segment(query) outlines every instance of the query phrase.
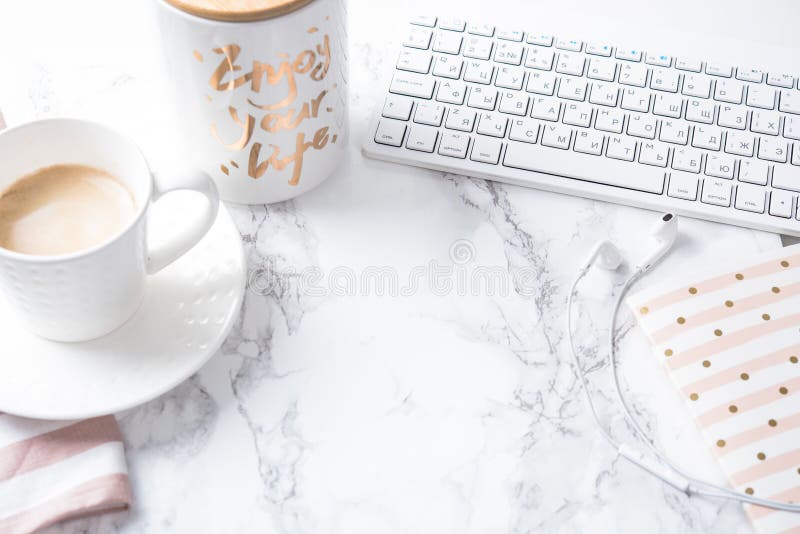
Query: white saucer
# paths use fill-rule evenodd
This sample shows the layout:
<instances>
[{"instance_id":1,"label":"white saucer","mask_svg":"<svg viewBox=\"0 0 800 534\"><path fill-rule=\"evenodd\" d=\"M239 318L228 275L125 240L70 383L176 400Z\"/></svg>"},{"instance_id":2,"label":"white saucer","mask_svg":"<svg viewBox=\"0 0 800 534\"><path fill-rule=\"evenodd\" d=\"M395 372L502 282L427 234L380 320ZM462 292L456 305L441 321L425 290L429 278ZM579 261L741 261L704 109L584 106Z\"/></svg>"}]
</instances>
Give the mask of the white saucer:
<instances>
[{"instance_id":1,"label":"white saucer","mask_svg":"<svg viewBox=\"0 0 800 534\"><path fill-rule=\"evenodd\" d=\"M221 205L218 218L213 228L199 244L175 263L149 279L145 297L140 309L124 326L102 338L82 343L60 343L44 340L29 333L16 323L13 310L0 298L0 412L42 419L76 419L116 412L141 404L166 392L196 372L219 348L238 317L245 288L245 263L241 238L227 210ZM180 223L180 218L193 208L191 200L176 193L157 202L150 223L151 234L161 235Z\"/></svg>"}]
</instances>

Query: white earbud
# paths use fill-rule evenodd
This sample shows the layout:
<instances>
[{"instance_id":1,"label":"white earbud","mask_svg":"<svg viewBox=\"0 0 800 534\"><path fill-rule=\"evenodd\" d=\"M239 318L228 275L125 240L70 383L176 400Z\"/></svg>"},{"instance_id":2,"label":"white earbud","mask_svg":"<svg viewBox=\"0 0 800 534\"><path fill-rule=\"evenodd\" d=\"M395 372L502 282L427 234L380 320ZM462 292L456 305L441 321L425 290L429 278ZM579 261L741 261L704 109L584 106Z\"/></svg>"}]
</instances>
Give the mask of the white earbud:
<instances>
[{"instance_id":1,"label":"white earbud","mask_svg":"<svg viewBox=\"0 0 800 534\"><path fill-rule=\"evenodd\" d=\"M584 264L584 269L587 269L596 262L601 268L609 270L614 270L619 267L623 260L622 256L618 248L610 242L604 240L597 244L594 248Z\"/></svg>"},{"instance_id":2,"label":"white earbud","mask_svg":"<svg viewBox=\"0 0 800 534\"><path fill-rule=\"evenodd\" d=\"M678 226L678 218L671 213L665 213L653 226L651 232L651 237L655 242L655 247L648 255L637 264L634 271L639 271L643 274L651 269L670 249L674 243L677 236Z\"/></svg>"}]
</instances>

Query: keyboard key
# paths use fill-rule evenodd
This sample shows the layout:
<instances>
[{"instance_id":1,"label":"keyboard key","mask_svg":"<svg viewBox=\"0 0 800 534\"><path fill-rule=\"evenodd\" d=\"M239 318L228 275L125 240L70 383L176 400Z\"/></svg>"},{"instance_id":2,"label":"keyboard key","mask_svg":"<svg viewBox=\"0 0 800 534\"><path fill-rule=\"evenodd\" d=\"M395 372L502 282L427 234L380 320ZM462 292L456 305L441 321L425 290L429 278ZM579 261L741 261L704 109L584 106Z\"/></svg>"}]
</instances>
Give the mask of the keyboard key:
<instances>
[{"instance_id":1,"label":"keyboard key","mask_svg":"<svg viewBox=\"0 0 800 534\"><path fill-rule=\"evenodd\" d=\"M689 174L682 172L676 171L670 173L669 185L667 194L671 197L687 200L695 201L697 197L698 179L695 175Z\"/></svg>"},{"instance_id":2,"label":"keyboard key","mask_svg":"<svg viewBox=\"0 0 800 534\"><path fill-rule=\"evenodd\" d=\"M740 163L738 177L739 181L759 185L767 185L769 168L766 162L752 159L743 159Z\"/></svg>"},{"instance_id":3,"label":"keyboard key","mask_svg":"<svg viewBox=\"0 0 800 534\"><path fill-rule=\"evenodd\" d=\"M571 178L653 193L660 195L664 187L664 171L654 167L639 167L614 160L571 151L554 150L537 145L510 141L507 145L503 165L514 168L564 176Z\"/></svg>"},{"instance_id":4,"label":"keyboard key","mask_svg":"<svg viewBox=\"0 0 800 534\"><path fill-rule=\"evenodd\" d=\"M684 78L682 93L687 96L702 98L710 98L711 79L707 76L700 74L687 74Z\"/></svg>"},{"instance_id":5,"label":"keyboard key","mask_svg":"<svg viewBox=\"0 0 800 534\"><path fill-rule=\"evenodd\" d=\"M467 24L467 33L483 36L490 37L494 34L494 26L486 24Z\"/></svg>"},{"instance_id":6,"label":"keyboard key","mask_svg":"<svg viewBox=\"0 0 800 534\"><path fill-rule=\"evenodd\" d=\"M748 106L771 110L774 109L775 103L775 98L776 94L775 90L764 86L751 85L748 89L748 93L746 99L746 103Z\"/></svg>"},{"instance_id":7,"label":"keyboard key","mask_svg":"<svg viewBox=\"0 0 800 534\"><path fill-rule=\"evenodd\" d=\"M444 30L448 30L460 32L463 32L465 28L465 21L462 19L454 17L442 17L439 21L439 28Z\"/></svg>"},{"instance_id":8,"label":"keyboard key","mask_svg":"<svg viewBox=\"0 0 800 534\"><path fill-rule=\"evenodd\" d=\"M770 202L769 213L774 216L786 218L792 217L793 211L793 195L787 191L773 190L770 196Z\"/></svg>"},{"instance_id":9,"label":"keyboard key","mask_svg":"<svg viewBox=\"0 0 800 534\"><path fill-rule=\"evenodd\" d=\"M556 78L552 73L546 72L536 72L534 71L529 74L526 91L546 95L553 95L555 86Z\"/></svg>"},{"instance_id":10,"label":"keyboard key","mask_svg":"<svg viewBox=\"0 0 800 534\"><path fill-rule=\"evenodd\" d=\"M649 111L650 103L650 93L645 90L634 88L624 88L623 93L621 107L626 110L642 112L645 113Z\"/></svg>"},{"instance_id":11,"label":"keyboard key","mask_svg":"<svg viewBox=\"0 0 800 534\"><path fill-rule=\"evenodd\" d=\"M780 117L778 113L773 111L753 111L751 118L751 131L776 136L779 134Z\"/></svg>"},{"instance_id":12,"label":"keyboard key","mask_svg":"<svg viewBox=\"0 0 800 534\"><path fill-rule=\"evenodd\" d=\"M587 77L593 79L612 82L615 78L616 74L616 63L613 61L600 58L592 58L590 61L587 73Z\"/></svg>"},{"instance_id":13,"label":"keyboard key","mask_svg":"<svg viewBox=\"0 0 800 534\"><path fill-rule=\"evenodd\" d=\"M681 79L678 73L670 69L653 69L653 74L650 80L650 88L659 91L666 91L672 93L678 93L678 81Z\"/></svg>"},{"instance_id":14,"label":"keyboard key","mask_svg":"<svg viewBox=\"0 0 800 534\"><path fill-rule=\"evenodd\" d=\"M690 98L687 102L686 114L685 118L690 121L708 124L713 124L715 115L715 107L713 101L694 98Z\"/></svg>"},{"instance_id":15,"label":"keyboard key","mask_svg":"<svg viewBox=\"0 0 800 534\"><path fill-rule=\"evenodd\" d=\"M728 179L733 179L735 168L735 159L730 156L722 154L708 154L706 161L706 166L705 175Z\"/></svg>"},{"instance_id":16,"label":"keyboard key","mask_svg":"<svg viewBox=\"0 0 800 534\"><path fill-rule=\"evenodd\" d=\"M664 120L661 124L659 139L663 141L675 144L686 145L689 137L689 125L685 121L677 120Z\"/></svg>"},{"instance_id":17,"label":"keyboard key","mask_svg":"<svg viewBox=\"0 0 800 534\"><path fill-rule=\"evenodd\" d=\"M782 90L780 93L780 98L779 111L795 114L800 114L800 91L794 90Z\"/></svg>"},{"instance_id":18,"label":"keyboard key","mask_svg":"<svg viewBox=\"0 0 800 534\"><path fill-rule=\"evenodd\" d=\"M791 155L791 164L796 166L800 166L800 143L795 142L792 146Z\"/></svg>"},{"instance_id":19,"label":"keyboard key","mask_svg":"<svg viewBox=\"0 0 800 534\"><path fill-rule=\"evenodd\" d=\"M390 95L386 98L382 114L383 117L406 121L410 118L413 102L413 100L400 96Z\"/></svg>"},{"instance_id":20,"label":"keyboard key","mask_svg":"<svg viewBox=\"0 0 800 534\"><path fill-rule=\"evenodd\" d=\"M439 31L434 38L432 47L433 51L449 54L459 54L462 42L462 34L450 31Z\"/></svg>"},{"instance_id":21,"label":"keyboard key","mask_svg":"<svg viewBox=\"0 0 800 534\"><path fill-rule=\"evenodd\" d=\"M611 57L612 48L609 44L603 43L586 43L586 53L588 54L607 57Z\"/></svg>"},{"instance_id":22,"label":"keyboard key","mask_svg":"<svg viewBox=\"0 0 800 534\"><path fill-rule=\"evenodd\" d=\"M523 116L527 115L529 97L525 94L514 91L503 91L500 95L500 103L498 108L500 112Z\"/></svg>"},{"instance_id":23,"label":"keyboard key","mask_svg":"<svg viewBox=\"0 0 800 534\"><path fill-rule=\"evenodd\" d=\"M521 63L523 52L523 48L522 44L514 42L501 42L496 46L494 58L496 62L514 65L520 65Z\"/></svg>"},{"instance_id":24,"label":"keyboard key","mask_svg":"<svg viewBox=\"0 0 800 534\"><path fill-rule=\"evenodd\" d=\"M576 133L574 147L574 151L582 153L600 156L602 153L604 142L604 136L595 130L581 130Z\"/></svg>"},{"instance_id":25,"label":"keyboard key","mask_svg":"<svg viewBox=\"0 0 800 534\"><path fill-rule=\"evenodd\" d=\"M784 119L783 136L789 139L800 140L800 117L786 116Z\"/></svg>"},{"instance_id":26,"label":"keyboard key","mask_svg":"<svg viewBox=\"0 0 800 534\"><path fill-rule=\"evenodd\" d=\"M445 110L444 106L431 102L420 102L417 106L413 122L440 127Z\"/></svg>"},{"instance_id":27,"label":"keyboard key","mask_svg":"<svg viewBox=\"0 0 800 534\"><path fill-rule=\"evenodd\" d=\"M591 123L592 113L592 107L583 103L567 103L565 107L563 122L566 124L583 127L589 127Z\"/></svg>"},{"instance_id":28,"label":"keyboard key","mask_svg":"<svg viewBox=\"0 0 800 534\"><path fill-rule=\"evenodd\" d=\"M780 163L785 163L787 160L787 155L788 151L786 141L776 137L761 137L759 143L758 154L757 158Z\"/></svg>"},{"instance_id":29,"label":"keyboard key","mask_svg":"<svg viewBox=\"0 0 800 534\"><path fill-rule=\"evenodd\" d=\"M726 133L725 152L728 153L743 156L751 157L754 155L755 137L751 134L744 132L729 131Z\"/></svg>"},{"instance_id":30,"label":"keyboard key","mask_svg":"<svg viewBox=\"0 0 800 534\"><path fill-rule=\"evenodd\" d=\"M720 129L713 126L702 126L698 125L694 127L694 133L692 142L692 146L705 149L719 151L721 147L722 132Z\"/></svg>"},{"instance_id":31,"label":"keyboard key","mask_svg":"<svg viewBox=\"0 0 800 534\"><path fill-rule=\"evenodd\" d=\"M405 123L389 119L379 119L377 130L374 138L376 142L381 144L398 147L402 145L403 138L406 130L406 125Z\"/></svg>"},{"instance_id":32,"label":"keyboard key","mask_svg":"<svg viewBox=\"0 0 800 534\"><path fill-rule=\"evenodd\" d=\"M415 73L406 73L396 72L393 77L390 87L390 92L403 95L429 99L432 97L435 83L433 78Z\"/></svg>"},{"instance_id":33,"label":"keyboard key","mask_svg":"<svg viewBox=\"0 0 800 534\"><path fill-rule=\"evenodd\" d=\"M552 69L554 58L554 53L552 49L537 47L528 47L528 51L525 63L525 67L548 71Z\"/></svg>"},{"instance_id":34,"label":"keyboard key","mask_svg":"<svg viewBox=\"0 0 800 534\"><path fill-rule=\"evenodd\" d=\"M524 78L524 71L520 68L516 67L504 66L498 68L495 83L496 86L501 88L521 90Z\"/></svg>"},{"instance_id":35,"label":"keyboard key","mask_svg":"<svg viewBox=\"0 0 800 534\"><path fill-rule=\"evenodd\" d=\"M582 48L582 41L577 40L573 39L558 39L556 42L556 47L560 49L572 51L576 52L580 52Z\"/></svg>"},{"instance_id":36,"label":"keyboard key","mask_svg":"<svg viewBox=\"0 0 800 534\"><path fill-rule=\"evenodd\" d=\"M613 133L621 133L623 128L624 119L624 115L620 110L605 108L603 109L598 109L596 114L595 125L595 129Z\"/></svg>"},{"instance_id":37,"label":"keyboard key","mask_svg":"<svg viewBox=\"0 0 800 534\"><path fill-rule=\"evenodd\" d=\"M536 143L540 126L538 122L532 119L523 118L525 119L512 119L509 135L509 139L531 143Z\"/></svg>"},{"instance_id":38,"label":"keyboard key","mask_svg":"<svg viewBox=\"0 0 800 534\"><path fill-rule=\"evenodd\" d=\"M549 121L558 121L560 113L561 102L554 98L544 97L538 97L533 100L531 111L531 117Z\"/></svg>"},{"instance_id":39,"label":"keyboard key","mask_svg":"<svg viewBox=\"0 0 800 534\"><path fill-rule=\"evenodd\" d=\"M713 76L730 78L732 75L732 66L726 64L712 63L707 63L705 71L708 74Z\"/></svg>"},{"instance_id":40,"label":"keyboard key","mask_svg":"<svg viewBox=\"0 0 800 534\"><path fill-rule=\"evenodd\" d=\"M490 85L495 66L490 63L482 61L468 61L466 67L464 77L464 81Z\"/></svg>"},{"instance_id":41,"label":"keyboard key","mask_svg":"<svg viewBox=\"0 0 800 534\"><path fill-rule=\"evenodd\" d=\"M491 56L493 41L484 37L470 36L465 39L462 55L468 58L488 60Z\"/></svg>"},{"instance_id":42,"label":"keyboard key","mask_svg":"<svg viewBox=\"0 0 800 534\"><path fill-rule=\"evenodd\" d=\"M724 104L719 107L718 125L720 126L742 130L746 129L747 119L747 111L744 107L731 104Z\"/></svg>"},{"instance_id":43,"label":"keyboard key","mask_svg":"<svg viewBox=\"0 0 800 534\"><path fill-rule=\"evenodd\" d=\"M557 148L567 150L569 147L571 139L572 130L565 126L557 124L551 124L543 126L543 134L541 144L548 147Z\"/></svg>"},{"instance_id":44,"label":"keyboard key","mask_svg":"<svg viewBox=\"0 0 800 534\"><path fill-rule=\"evenodd\" d=\"M666 167L668 156L668 146L657 142L642 142L640 151L639 160L641 163L661 167Z\"/></svg>"},{"instance_id":45,"label":"keyboard key","mask_svg":"<svg viewBox=\"0 0 800 534\"><path fill-rule=\"evenodd\" d=\"M645 63L652 65L666 67L670 67L672 60L671 56L659 54L648 53L645 58Z\"/></svg>"},{"instance_id":46,"label":"keyboard key","mask_svg":"<svg viewBox=\"0 0 800 534\"><path fill-rule=\"evenodd\" d=\"M556 72L578 76L582 75L584 66L584 56L577 53L568 53L560 53L557 60L556 68Z\"/></svg>"},{"instance_id":47,"label":"keyboard key","mask_svg":"<svg viewBox=\"0 0 800 534\"><path fill-rule=\"evenodd\" d=\"M477 136L474 141L470 159L474 161L492 164L498 164L502 144L499 140L482 136Z\"/></svg>"},{"instance_id":48,"label":"keyboard key","mask_svg":"<svg viewBox=\"0 0 800 534\"><path fill-rule=\"evenodd\" d=\"M682 111L683 99L678 95L663 93L655 94L653 109L653 114L675 118L680 118Z\"/></svg>"},{"instance_id":49,"label":"keyboard key","mask_svg":"<svg viewBox=\"0 0 800 534\"><path fill-rule=\"evenodd\" d=\"M443 133L438 151L439 154L462 159L466 157L469 143L469 138L468 134L449 132Z\"/></svg>"},{"instance_id":50,"label":"keyboard key","mask_svg":"<svg viewBox=\"0 0 800 534\"><path fill-rule=\"evenodd\" d=\"M466 85L462 82L454 80L452 81L449 80L443 81L439 84L436 100L441 102L460 105L463 104L466 91Z\"/></svg>"},{"instance_id":51,"label":"keyboard key","mask_svg":"<svg viewBox=\"0 0 800 534\"><path fill-rule=\"evenodd\" d=\"M435 16L418 15L412 17L409 22L412 24L417 25L429 27L435 27L437 19Z\"/></svg>"},{"instance_id":52,"label":"keyboard key","mask_svg":"<svg viewBox=\"0 0 800 534\"><path fill-rule=\"evenodd\" d=\"M797 167L784 165L775 165L773 171L772 186L776 188L800 192L800 171Z\"/></svg>"},{"instance_id":53,"label":"keyboard key","mask_svg":"<svg viewBox=\"0 0 800 534\"><path fill-rule=\"evenodd\" d=\"M494 110L498 94L497 90L492 87L473 86L471 89L467 104L468 106L485 110Z\"/></svg>"},{"instance_id":54,"label":"keyboard key","mask_svg":"<svg viewBox=\"0 0 800 534\"><path fill-rule=\"evenodd\" d=\"M404 46L421 49L428 49L431 41L432 31L429 29L418 27L410 27L402 43Z\"/></svg>"},{"instance_id":55,"label":"keyboard key","mask_svg":"<svg viewBox=\"0 0 800 534\"><path fill-rule=\"evenodd\" d=\"M702 62L698 60L691 59L685 58L677 58L675 61L675 68L680 70L694 72L699 73L702 69Z\"/></svg>"},{"instance_id":56,"label":"keyboard key","mask_svg":"<svg viewBox=\"0 0 800 534\"><path fill-rule=\"evenodd\" d=\"M673 152L673 159L672 168L679 170L696 174L700 172L700 167L702 159L702 153L698 150L690 148L676 148Z\"/></svg>"},{"instance_id":57,"label":"keyboard key","mask_svg":"<svg viewBox=\"0 0 800 534\"><path fill-rule=\"evenodd\" d=\"M701 200L704 203L718 206L729 207L731 203L731 196L732 188L731 184L728 180L716 178L708 178L704 180L702 189Z\"/></svg>"},{"instance_id":58,"label":"keyboard key","mask_svg":"<svg viewBox=\"0 0 800 534\"><path fill-rule=\"evenodd\" d=\"M518 41L522 41L523 36L523 32L519 30L515 29L498 29L496 36L499 39L520 42Z\"/></svg>"},{"instance_id":59,"label":"keyboard key","mask_svg":"<svg viewBox=\"0 0 800 534\"><path fill-rule=\"evenodd\" d=\"M633 161L635 155L637 142L632 138L625 136L611 135L608 140L606 155L610 158L626 161Z\"/></svg>"},{"instance_id":60,"label":"keyboard key","mask_svg":"<svg viewBox=\"0 0 800 534\"><path fill-rule=\"evenodd\" d=\"M757 213L764 213L766 191L762 187L746 184L739 184L736 190L736 195L735 208L746 211Z\"/></svg>"},{"instance_id":61,"label":"keyboard key","mask_svg":"<svg viewBox=\"0 0 800 534\"><path fill-rule=\"evenodd\" d=\"M619 83L626 85L641 87L645 87L648 69L642 65L639 65L627 63L620 65Z\"/></svg>"},{"instance_id":62,"label":"keyboard key","mask_svg":"<svg viewBox=\"0 0 800 534\"><path fill-rule=\"evenodd\" d=\"M445 124L445 128L467 132L471 132L475 121L476 113L470 109L453 107L449 110Z\"/></svg>"},{"instance_id":63,"label":"keyboard key","mask_svg":"<svg viewBox=\"0 0 800 534\"><path fill-rule=\"evenodd\" d=\"M714 94L714 99L718 101L736 104L740 104L742 101L744 89L744 84L735 80L726 80L717 81Z\"/></svg>"},{"instance_id":64,"label":"keyboard key","mask_svg":"<svg viewBox=\"0 0 800 534\"><path fill-rule=\"evenodd\" d=\"M504 138L508 120L504 115L497 113L482 113L479 118L477 133L494 137Z\"/></svg>"},{"instance_id":65,"label":"keyboard key","mask_svg":"<svg viewBox=\"0 0 800 534\"><path fill-rule=\"evenodd\" d=\"M761 83L763 82L763 73L760 69L753 67L741 67L737 68L736 77L737 79L750 82Z\"/></svg>"},{"instance_id":66,"label":"keyboard key","mask_svg":"<svg viewBox=\"0 0 800 534\"><path fill-rule=\"evenodd\" d=\"M657 120L651 115L645 115L636 113L629 116L627 132L630 135L643 138L651 139L655 139L656 126Z\"/></svg>"},{"instance_id":67,"label":"keyboard key","mask_svg":"<svg viewBox=\"0 0 800 534\"><path fill-rule=\"evenodd\" d=\"M406 147L410 149L425 152L433 152L438 134L438 130L434 128L426 126L415 125L409 128L409 134L406 143Z\"/></svg>"},{"instance_id":68,"label":"keyboard key","mask_svg":"<svg viewBox=\"0 0 800 534\"><path fill-rule=\"evenodd\" d=\"M434 63L433 72L434 75L453 79L458 79L460 78L464 60L459 57L447 55L443 55L438 57Z\"/></svg>"},{"instance_id":69,"label":"keyboard key","mask_svg":"<svg viewBox=\"0 0 800 534\"><path fill-rule=\"evenodd\" d=\"M589 101L593 104L614 107L617 105L618 89L616 85L603 83L594 83L591 87L591 91Z\"/></svg>"},{"instance_id":70,"label":"keyboard key","mask_svg":"<svg viewBox=\"0 0 800 534\"><path fill-rule=\"evenodd\" d=\"M617 48L615 57L626 61L630 61L637 62L641 61L642 54L642 50L623 48Z\"/></svg>"},{"instance_id":71,"label":"keyboard key","mask_svg":"<svg viewBox=\"0 0 800 534\"><path fill-rule=\"evenodd\" d=\"M558 98L581 101L585 100L587 88L587 82L582 78L565 77L561 79L558 91Z\"/></svg>"},{"instance_id":72,"label":"keyboard key","mask_svg":"<svg viewBox=\"0 0 800 534\"><path fill-rule=\"evenodd\" d=\"M401 50L396 66L397 69L425 74L428 74L432 58L431 53L408 49Z\"/></svg>"},{"instance_id":73,"label":"keyboard key","mask_svg":"<svg viewBox=\"0 0 800 534\"><path fill-rule=\"evenodd\" d=\"M550 47L553 43L553 37L548 34L539 34L532 32L528 32L526 42L529 44L534 44L534 45Z\"/></svg>"},{"instance_id":74,"label":"keyboard key","mask_svg":"<svg viewBox=\"0 0 800 534\"><path fill-rule=\"evenodd\" d=\"M792 75L784 73L777 73L769 72L767 78L767 84L772 85L778 87L786 88L790 88L794 87L794 78Z\"/></svg>"}]
</instances>

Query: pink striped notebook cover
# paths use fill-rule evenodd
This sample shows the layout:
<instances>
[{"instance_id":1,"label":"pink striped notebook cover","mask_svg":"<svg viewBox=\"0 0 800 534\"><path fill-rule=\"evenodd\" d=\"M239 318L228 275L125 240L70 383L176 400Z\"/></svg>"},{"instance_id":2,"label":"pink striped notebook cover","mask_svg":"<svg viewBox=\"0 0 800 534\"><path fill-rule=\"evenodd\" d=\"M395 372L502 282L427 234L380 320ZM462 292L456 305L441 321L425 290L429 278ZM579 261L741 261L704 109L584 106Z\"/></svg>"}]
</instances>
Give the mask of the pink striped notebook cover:
<instances>
[{"instance_id":1,"label":"pink striped notebook cover","mask_svg":"<svg viewBox=\"0 0 800 534\"><path fill-rule=\"evenodd\" d=\"M655 357L662 363L685 400L704 436L734 488L760 497L800 503L800 244L756 256L740 264L701 270L679 280L654 285L629 297L627 302L653 344ZM800 515L747 505L747 512L756 529L762 533L800 533Z\"/></svg>"}]
</instances>

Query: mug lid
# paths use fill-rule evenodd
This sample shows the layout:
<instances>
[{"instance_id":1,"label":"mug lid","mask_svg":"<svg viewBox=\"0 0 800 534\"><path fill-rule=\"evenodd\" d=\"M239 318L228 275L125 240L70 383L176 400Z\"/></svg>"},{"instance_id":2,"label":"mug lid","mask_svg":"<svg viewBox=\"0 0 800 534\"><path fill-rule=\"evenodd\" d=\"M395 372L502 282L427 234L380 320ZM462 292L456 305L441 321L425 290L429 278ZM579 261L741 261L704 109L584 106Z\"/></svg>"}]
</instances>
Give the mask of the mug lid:
<instances>
[{"instance_id":1,"label":"mug lid","mask_svg":"<svg viewBox=\"0 0 800 534\"><path fill-rule=\"evenodd\" d=\"M213 20L233 22L245 22L262 20L282 16L304 6L314 0L163 0L174 7L192 15Z\"/></svg>"}]
</instances>

